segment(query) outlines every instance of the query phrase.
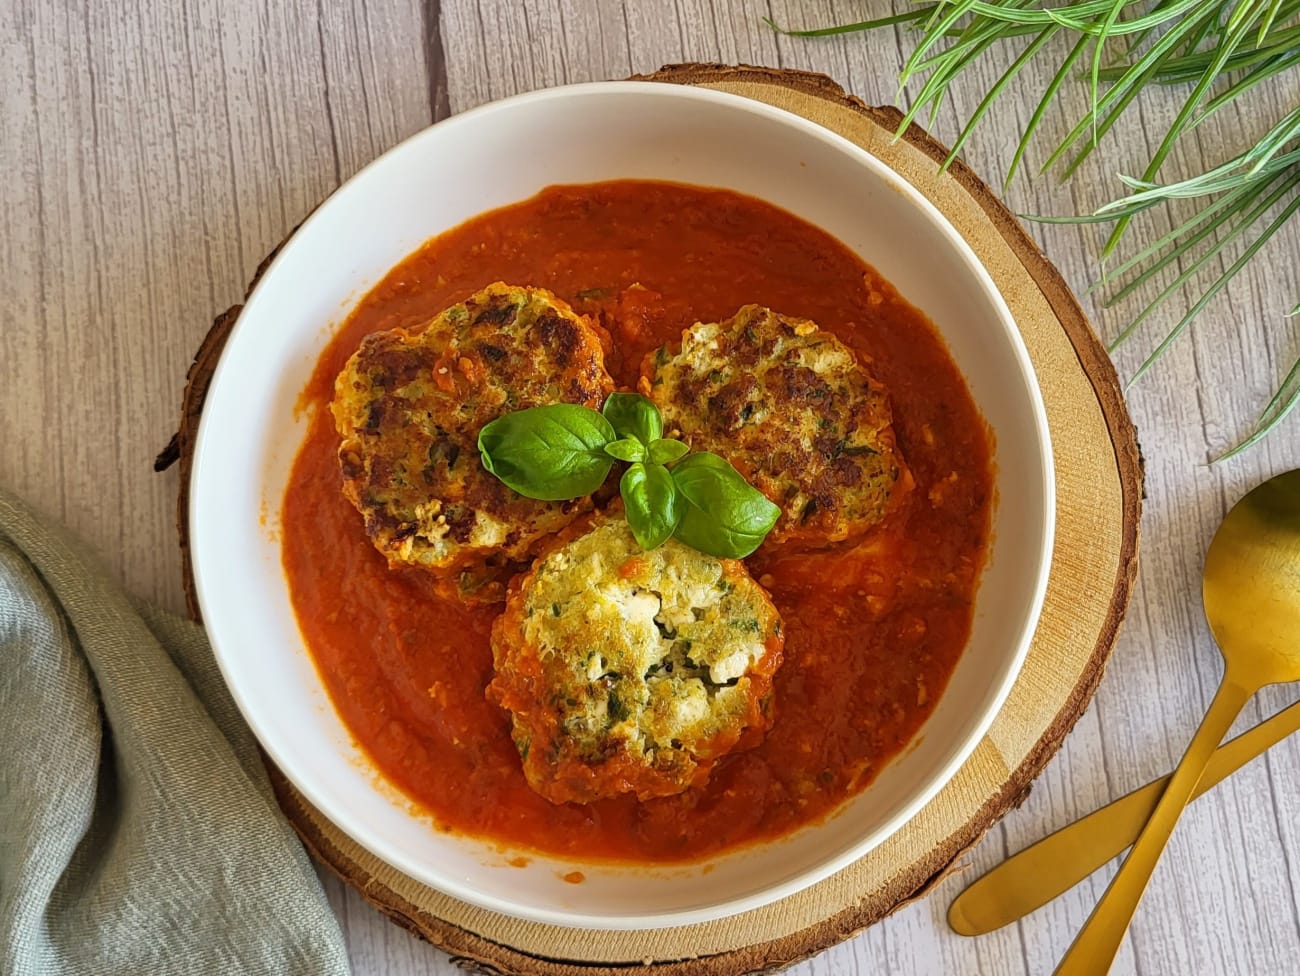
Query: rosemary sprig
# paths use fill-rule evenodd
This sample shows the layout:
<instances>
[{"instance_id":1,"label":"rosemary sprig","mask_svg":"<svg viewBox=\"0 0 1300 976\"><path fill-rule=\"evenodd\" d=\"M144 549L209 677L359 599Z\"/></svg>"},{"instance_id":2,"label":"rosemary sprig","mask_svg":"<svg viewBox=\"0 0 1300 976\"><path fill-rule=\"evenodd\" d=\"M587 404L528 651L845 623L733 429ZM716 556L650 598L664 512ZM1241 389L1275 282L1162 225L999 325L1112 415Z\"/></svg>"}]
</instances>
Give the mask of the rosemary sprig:
<instances>
[{"instance_id":1,"label":"rosemary sprig","mask_svg":"<svg viewBox=\"0 0 1300 976\"><path fill-rule=\"evenodd\" d=\"M920 35L900 75L900 90L915 80L920 84L899 128L900 135L922 112L937 114L957 80L993 47L1012 46L1016 56L965 121L943 166L950 165L995 102L1044 51L1061 59L1007 165L1006 184L1014 179L1041 124L1067 80L1078 78L1088 85L1089 110L1047 154L1042 173L1054 169L1067 180L1121 121L1138 95L1154 84L1187 89L1177 113L1139 177L1120 177L1129 193L1090 214L1032 218L1049 222L1110 224L1101 258L1115 255L1137 213L1178 200L1197 200L1197 212L1102 275L1089 290L1108 289L1107 307L1148 288L1163 271L1179 270L1173 281L1153 296L1110 344L1113 351L1136 334L1152 314L1187 284L1203 283L1188 311L1157 343L1131 379L1137 381L1256 254L1300 209L1300 107L1286 113L1262 136L1223 163L1181 180L1161 181L1160 172L1179 140L1225 107L1245 103L1252 93L1300 65L1300 0L1063 0L927 0L904 12L858 23L803 31L777 30L793 36L818 37L904 25ZM1235 455L1264 439L1300 402L1300 361L1298 357L1261 413L1251 433L1219 459ZM1060 39L1070 45L1062 57L1054 43ZM1210 268L1219 261L1227 267L1214 277ZM1229 264L1229 246L1241 247ZM1289 314L1300 315L1300 303Z\"/></svg>"}]
</instances>

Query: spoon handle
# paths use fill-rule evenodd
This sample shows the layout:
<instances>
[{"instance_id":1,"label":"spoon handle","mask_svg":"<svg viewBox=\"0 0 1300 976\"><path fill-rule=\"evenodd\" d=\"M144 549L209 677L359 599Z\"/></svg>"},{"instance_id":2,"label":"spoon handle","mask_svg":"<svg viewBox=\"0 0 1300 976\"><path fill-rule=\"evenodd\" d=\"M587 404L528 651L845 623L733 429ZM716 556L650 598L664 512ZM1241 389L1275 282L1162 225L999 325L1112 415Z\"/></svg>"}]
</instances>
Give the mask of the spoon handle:
<instances>
[{"instance_id":1,"label":"spoon handle","mask_svg":"<svg viewBox=\"0 0 1300 976\"><path fill-rule=\"evenodd\" d=\"M1071 823L1008 858L966 887L951 903L948 916L950 926L960 935L973 936L991 932L1032 912L1077 884L1132 844L1152 814L1169 779L1166 775ZM1217 749L1195 791L1198 796L1288 736L1300 730L1300 702L1296 702Z\"/></svg>"},{"instance_id":2,"label":"spoon handle","mask_svg":"<svg viewBox=\"0 0 1300 976\"><path fill-rule=\"evenodd\" d=\"M1206 715L1169 782L1157 806L1107 890L1055 971L1057 976L1093 976L1109 971L1152 873L1184 808L1190 800L1214 751L1254 691L1238 684L1230 673L1226 674Z\"/></svg>"}]
</instances>

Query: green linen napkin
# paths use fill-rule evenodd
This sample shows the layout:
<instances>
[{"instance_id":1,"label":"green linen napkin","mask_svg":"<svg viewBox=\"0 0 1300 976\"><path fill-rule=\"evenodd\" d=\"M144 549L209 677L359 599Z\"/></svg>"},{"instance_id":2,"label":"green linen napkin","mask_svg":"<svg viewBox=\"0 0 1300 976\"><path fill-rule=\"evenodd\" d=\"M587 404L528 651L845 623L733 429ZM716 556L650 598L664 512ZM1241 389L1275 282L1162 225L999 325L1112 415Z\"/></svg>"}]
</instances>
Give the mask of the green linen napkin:
<instances>
[{"instance_id":1,"label":"green linen napkin","mask_svg":"<svg viewBox=\"0 0 1300 976\"><path fill-rule=\"evenodd\" d=\"M76 542L44 524L20 501L0 491L0 975L23 976L182 974L345 974L348 968L343 939L304 851L277 808L255 745L224 685L200 627L130 600Z\"/></svg>"}]
</instances>

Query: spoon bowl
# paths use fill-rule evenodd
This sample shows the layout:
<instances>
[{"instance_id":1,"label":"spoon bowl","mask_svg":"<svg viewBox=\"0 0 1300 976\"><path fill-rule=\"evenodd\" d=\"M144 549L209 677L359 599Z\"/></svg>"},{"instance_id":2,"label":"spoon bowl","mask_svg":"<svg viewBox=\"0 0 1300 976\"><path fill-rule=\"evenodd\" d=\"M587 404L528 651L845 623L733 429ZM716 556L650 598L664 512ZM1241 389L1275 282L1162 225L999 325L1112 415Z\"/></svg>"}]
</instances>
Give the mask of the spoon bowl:
<instances>
[{"instance_id":1,"label":"spoon bowl","mask_svg":"<svg viewBox=\"0 0 1300 976\"><path fill-rule=\"evenodd\" d=\"M1232 508L1215 534L1206 558L1203 580L1203 598L1206 617L1222 653L1243 671L1248 669L1261 685L1300 680L1300 470L1283 473L1254 488Z\"/></svg>"}]
</instances>

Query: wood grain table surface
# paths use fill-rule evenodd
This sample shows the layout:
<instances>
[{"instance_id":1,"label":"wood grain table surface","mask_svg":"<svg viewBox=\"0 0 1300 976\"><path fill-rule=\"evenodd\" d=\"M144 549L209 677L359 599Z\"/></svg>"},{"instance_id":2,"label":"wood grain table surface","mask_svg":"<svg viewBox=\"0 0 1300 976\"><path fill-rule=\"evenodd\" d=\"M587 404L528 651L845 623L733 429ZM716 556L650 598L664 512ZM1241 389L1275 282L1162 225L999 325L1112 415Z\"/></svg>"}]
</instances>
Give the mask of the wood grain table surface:
<instances>
[{"instance_id":1,"label":"wood grain table surface","mask_svg":"<svg viewBox=\"0 0 1300 976\"><path fill-rule=\"evenodd\" d=\"M131 591L179 611L182 603L174 521L176 475L152 473L150 462L174 429L185 370L214 313L235 302L260 258L324 196L376 155L437 119L496 98L544 86L620 77L680 61L738 62L823 71L868 102L893 102L897 72L911 44L903 33L809 41L778 37L761 20L819 27L905 9L902 0L660 0L188 0L4 0L0 7L0 406L4 426L0 482L78 532ZM970 860L975 871L1173 767L1211 696L1222 668L1200 610L1199 577L1203 552L1224 510L1252 484L1300 463L1300 414L1241 459L1213 466L1207 460L1242 436L1300 348L1300 325L1282 316L1300 297L1300 224L1293 220L1128 396L1146 457L1147 491L1138 589L1098 697L1022 807L995 829ZM1115 972L1145 974L1300 974L1300 742L1289 740L1199 801L1181 824L1140 909ZM959 878L854 939L795 968L803 976L839 972L1039 974L1049 972L1107 884L1113 865L1036 914L995 934L971 941L949 933L943 917ZM1007 200L1021 214L1089 211L1119 192L1114 174L1139 170L1148 157L1147 136L1177 111L1175 92L1153 92L1067 187L1044 178L1013 184ZM451 960L389 923L332 878L324 879L360 976L451 972ZM1255 98L1249 112L1225 111L1178 146L1167 171L1188 174L1232 156L1247 136L1300 101L1300 77L1294 72ZM1045 63L997 104L964 155L977 171L996 180L1052 69ZM1089 227L1034 225L1030 232L1080 291L1096 275L1099 235ZM1003 65L995 58L972 77L933 129L948 141ZM1196 294L1184 288L1117 361L1126 376ZM1083 85L1070 85L1044 129L1059 137L1085 107ZM1099 332L1110 339L1139 307L1132 301L1109 311L1084 298ZM1248 707L1243 726L1298 698L1296 688L1276 688ZM1169 216L1159 212L1146 227L1168 230Z\"/></svg>"}]
</instances>

